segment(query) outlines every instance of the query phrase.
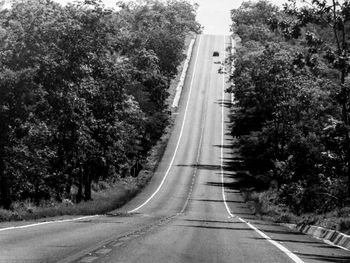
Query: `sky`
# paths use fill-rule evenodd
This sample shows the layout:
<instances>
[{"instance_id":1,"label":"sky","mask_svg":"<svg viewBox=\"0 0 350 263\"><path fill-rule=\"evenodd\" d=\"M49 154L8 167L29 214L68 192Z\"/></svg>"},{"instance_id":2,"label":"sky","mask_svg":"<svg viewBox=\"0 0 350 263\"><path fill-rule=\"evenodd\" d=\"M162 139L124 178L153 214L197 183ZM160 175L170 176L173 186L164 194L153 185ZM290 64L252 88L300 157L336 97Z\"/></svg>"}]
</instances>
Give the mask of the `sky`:
<instances>
[{"instance_id":1,"label":"sky","mask_svg":"<svg viewBox=\"0 0 350 263\"><path fill-rule=\"evenodd\" d=\"M197 14L197 18L198 22L204 26L204 33L209 34L222 34L229 35L230 17L230 10L234 8L238 8L244 0L190 0L191 2L195 2L199 4L199 8ZM106 6L111 7L115 7L116 0L103 0ZM288 0L270 0L270 2L280 6ZM73 0L55 0L56 2L65 3L72 1Z\"/></svg>"},{"instance_id":2,"label":"sky","mask_svg":"<svg viewBox=\"0 0 350 263\"><path fill-rule=\"evenodd\" d=\"M243 1L241 0L197 0L196 2L200 5L197 14L197 19L204 27L204 33L213 34L224 34L229 35L229 27L231 23L230 16L230 10L239 7ZM270 2L280 6L287 1L285 0L270 0Z\"/></svg>"}]
</instances>

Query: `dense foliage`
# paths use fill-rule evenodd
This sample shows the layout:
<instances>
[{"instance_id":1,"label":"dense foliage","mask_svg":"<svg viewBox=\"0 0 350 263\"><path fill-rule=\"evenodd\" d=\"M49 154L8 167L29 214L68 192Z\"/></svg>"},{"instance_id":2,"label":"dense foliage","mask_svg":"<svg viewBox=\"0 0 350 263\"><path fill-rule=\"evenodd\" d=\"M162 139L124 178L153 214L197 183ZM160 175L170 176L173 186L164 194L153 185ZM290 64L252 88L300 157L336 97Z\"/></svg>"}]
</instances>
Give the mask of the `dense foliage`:
<instances>
[{"instance_id":1,"label":"dense foliage","mask_svg":"<svg viewBox=\"0 0 350 263\"><path fill-rule=\"evenodd\" d=\"M12 201L29 199L38 202L43 199L55 199L72 198L75 189L74 200L78 201L91 199L91 181L117 178L128 174L132 165L144 158L152 145L158 140L167 124L166 100L169 83L183 57L184 40L189 31L198 32L199 27L195 20L195 7L187 2L173 0L165 2L156 1L120 2L117 10L104 8L99 2L93 0L62 6L50 0L18 0L10 9L0 10L0 206L10 208Z\"/></svg>"},{"instance_id":2,"label":"dense foliage","mask_svg":"<svg viewBox=\"0 0 350 263\"><path fill-rule=\"evenodd\" d=\"M313 0L310 6L297 7L293 1L282 10L266 1L244 2L239 9L232 10L233 32L241 38L241 43L231 58L235 69L231 77L234 84L229 90L235 95L236 103L232 119L233 125L232 132L239 140L241 153L254 177L266 188L274 189L277 197L274 201L283 204L297 214L316 211L323 212L347 205L350 193L349 180L350 151L349 134L349 98L348 93L349 73L348 36L350 18L349 13L350 8L346 0L343 5L337 1L331 3Z\"/></svg>"}]
</instances>

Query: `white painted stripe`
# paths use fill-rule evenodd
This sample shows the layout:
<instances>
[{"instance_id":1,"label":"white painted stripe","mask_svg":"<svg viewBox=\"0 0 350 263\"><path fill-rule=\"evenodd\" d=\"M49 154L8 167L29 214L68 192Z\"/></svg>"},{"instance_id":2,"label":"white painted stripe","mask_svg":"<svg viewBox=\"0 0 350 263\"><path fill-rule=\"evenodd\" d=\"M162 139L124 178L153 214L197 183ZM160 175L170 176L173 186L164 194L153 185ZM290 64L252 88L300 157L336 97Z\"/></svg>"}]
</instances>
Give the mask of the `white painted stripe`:
<instances>
[{"instance_id":1,"label":"white painted stripe","mask_svg":"<svg viewBox=\"0 0 350 263\"><path fill-rule=\"evenodd\" d=\"M224 184L223 158L223 147L221 147L221 174L222 192L222 196L224 203L226 209L230 217L234 217L236 218L243 223L247 224L247 225L261 236L279 249L284 253L296 263L305 263L299 257L285 247L279 243L275 241L254 226L250 223L239 217L232 214L226 200ZM221 141L221 145L224 145L224 107L222 107L222 118L221 123L222 121ZM225 76L223 73L223 81L222 98L222 102L224 102L225 96ZM224 46L223 53L225 57L225 35L224 37Z\"/></svg>"},{"instance_id":2,"label":"white painted stripe","mask_svg":"<svg viewBox=\"0 0 350 263\"><path fill-rule=\"evenodd\" d=\"M180 133L175 150L170 163L164 176L160 184L153 194L143 203L137 207L132 210L128 211L128 213L132 213L138 210L144 206L158 193L165 181L169 173L174 161L179 147L183 132L188 110L189 103L192 91L192 88L195 74L197 65L199 50L200 50L201 36L199 36L199 41L197 49L196 57L192 76L189 93L187 101L183 120Z\"/></svg>"},{"instance_id":3,"label":"white painted stripe","mask_svg":"<svg viewBox=\"0 0 350 263\"><path fill-rule=\"evenodd\" d=\"M88 216L76 218L70 219L61 220L49 221L32 224L19 226L14 226L5 228L1 228L0 231L4 231L16 229L22 229L27 228L44 225L58 223L70 222L87 219L99 216L97 215L91 215L93 216Z\"/></svg>"}]
</instances>

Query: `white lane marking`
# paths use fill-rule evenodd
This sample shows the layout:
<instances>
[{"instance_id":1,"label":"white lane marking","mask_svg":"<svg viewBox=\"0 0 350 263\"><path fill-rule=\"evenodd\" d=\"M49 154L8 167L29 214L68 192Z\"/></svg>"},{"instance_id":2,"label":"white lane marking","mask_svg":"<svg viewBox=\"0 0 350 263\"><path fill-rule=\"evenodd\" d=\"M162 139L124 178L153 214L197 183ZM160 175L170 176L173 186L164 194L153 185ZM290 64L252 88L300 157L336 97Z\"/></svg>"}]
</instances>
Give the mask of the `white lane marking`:
<instances>
[{"instance_id":1,"label":"white lane marking","mask_svg":"<svg viewBox=\"0 0 350 263\"><path fill-rule=\"evenodd\" d=\"M19 226L14 226L5 228L1 228L0 231L4 231L16 229L21 229L38 226L50 224L59 223L70 222L87 219L90 218L96 217L99 215L91 215L93 216L88 216L76 218L70 219L61 220L49 221L32 224Z\"/></svg>"},{"instance_id":2,"label":"white lane marking","mask_svg":"<svg viewBox=\"0 0 350 263\"><path fill-rule=\"evenodd\" d=\"M282 245L272 239L264 233L258 229L250 223L239 217L231 213L231 212L227 203L225 194L224 181L223 160L223 147L221 147L221 176L222 192L222 196L224 203L226 209L230 217L234 217L236 218L243 223L247 224L247 225L261 236L279 249L284 253L296 263L305 263L299 257ZM224 145L224 108L222 105L222 118L221 123L222 121L221 130L221 145ZM224 102L225 96L225 76L223 73L223 83L222 98L222 102ZM225 35L224 37L224 48L223 53L225 57Z\"/></svg>"},{"instance_id":3,"label":"white lane marking","mask_svg":"<svg viewBox=\"0 0 350 263\"><path fill-rule=\"evenodd\" d=\"M197 50L195 62L191 81L189 93L187 101L183 120L181 128L180 133L175 150L170 163L164 176L160 184L153 194L143 203L137 207L132 210L131 210L126 213L132 213L138 210L144 206L158 193L165 181L169 173L175 159L176 154L178 150L183 132L184 128L185 120L186 120L189 103L192 91L192 88L197 65L199 50L200 50L201 36L200 34L199 39L198 48Z\"/></svg>"}]
</instances>

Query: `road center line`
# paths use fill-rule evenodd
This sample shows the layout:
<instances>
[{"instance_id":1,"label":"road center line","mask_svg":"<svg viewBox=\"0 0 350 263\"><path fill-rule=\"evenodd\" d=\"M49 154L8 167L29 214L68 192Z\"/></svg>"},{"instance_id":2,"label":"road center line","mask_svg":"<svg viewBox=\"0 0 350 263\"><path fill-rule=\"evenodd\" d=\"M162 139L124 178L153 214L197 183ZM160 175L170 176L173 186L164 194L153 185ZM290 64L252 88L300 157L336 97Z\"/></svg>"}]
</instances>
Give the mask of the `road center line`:
<instances>
[{"instance_id":1,"label":"road center line","mask_svg":"<svg viewBox=\"0 0 350 263\"><path fill-rule=\"evenodd\" d=\"M180 133L175 150L170 163L162 180L160 184L153 194L143 203L137 207L132 210L131 210L126 213L132 213L138 210L144 206L158 193L165 181L169 173L174 161L179 147L183 132L186 119L187 115L190 98L191 96L193 83L196 70L197 66L198 56L200 48L201 39L201 35L199 35L199 41L197 49L194 67L191 81L190 86L190 88L187 101L183 120L181 128Z\"/></svg>"},{"instance_id":2,"label":"road center line","mask_svg":"<svg viewBox=\"0 0 350 263\"><path fill-rule=\"evenodd\" d=\"M231 212L226 200L224 182L223 158L223 148L222 146L221 148L221 178L222 192L222 196L224 203L226 209L230 217L234 217L236 218L243 223L247 224L247 225L261 236L279 249L284 253L296 263L305 263L299 257L285 247L279 243L270 238L270 237L255 227L255 226L241 218L231 213ZM223 146L224 144L224 107L222 104L222 118L221 123L222 121L221 134L221 145ZM225 95L225 74L223 74L223 80L222 99L222 103L224 103ZM224 50L223 48L224 59L225 61L225 43L226 39L224 35Z\"/></svg>"}]
</instances>

